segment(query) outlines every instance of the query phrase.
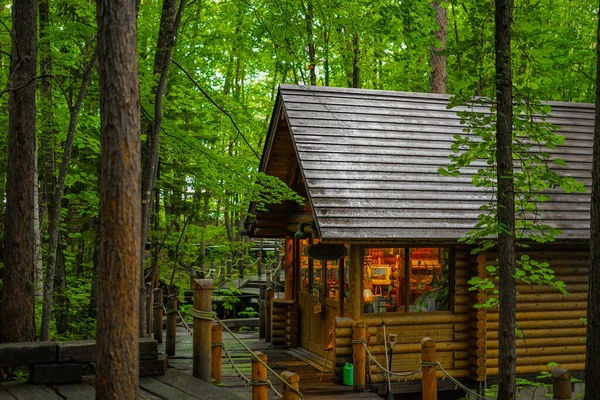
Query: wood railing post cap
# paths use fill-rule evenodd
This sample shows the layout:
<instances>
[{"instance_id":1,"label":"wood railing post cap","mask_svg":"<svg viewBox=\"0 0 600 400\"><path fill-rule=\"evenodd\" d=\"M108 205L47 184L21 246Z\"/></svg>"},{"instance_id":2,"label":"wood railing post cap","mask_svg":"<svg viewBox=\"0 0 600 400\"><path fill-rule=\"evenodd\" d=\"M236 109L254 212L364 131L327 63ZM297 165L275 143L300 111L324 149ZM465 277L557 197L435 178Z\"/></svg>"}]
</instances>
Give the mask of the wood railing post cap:
<instances>
[{"instance_id":1,"label":"wood railing post cap","mask_svg":"<svg viewBox=\"0 0 600 400\"><path fill-rule=\"evenodd\" d=\"M435 345L435 341L432 339L428 337L424 337L421 342L422 346L430 346Z\"/></svg>"},{"instance_id":2,"label":"wood railing post cap","mask_svg":"<svg viewBox=\"0 0 600 400\"><path fill-rule=\"evenodd\" d=\"M268 361L267 360L267 355L259 351L255 352L253 357L253 361L257 358L264 362Z\"/></svg>"},{"instance_id":3,"label":"wood railing post cap","mask_svg":"<svg viewBox=\"0 0 600 400\"><path fill-rule=\"evenodd\" d=\"M194 279L195 286L194 287L195 290L204 289L213 289L213 285L214 281L213 279Z\"/></svg>"},{"instance_id":4,"label":"wood railing post cap","mask_svg":"<svg viewBox=\"0 0 600 400\"><path fill-rule=\"evenodd\" d=\"M294 383L299 382L299 375L296 373L288 371L284 371L281 373L281 377L286 381L289 383Z\"/></svg>"},{"instance_id":5,"label":"wood railing post cap","mask_svg":"<svg viewBox=\"0 0 600 400\"><path fill-rule=\"evenodd\" d=\"M569 377L568 371L566 369L558 367L555 367L551 369L551 371L553 378L558 378L562 376L562 375L566 373L566 376L562 378L564 379L568 379Z\"/></svg>"}]
</instances>

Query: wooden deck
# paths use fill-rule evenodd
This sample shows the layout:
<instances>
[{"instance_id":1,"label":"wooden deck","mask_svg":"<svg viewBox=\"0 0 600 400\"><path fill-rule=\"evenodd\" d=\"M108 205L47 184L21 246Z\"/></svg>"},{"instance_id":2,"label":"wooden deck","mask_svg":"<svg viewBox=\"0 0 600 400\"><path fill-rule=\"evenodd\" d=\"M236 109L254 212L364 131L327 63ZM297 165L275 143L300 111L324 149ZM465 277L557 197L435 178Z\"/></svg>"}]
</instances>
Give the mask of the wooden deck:
<instances>
[{"instance_id":1,"label":"wooden deck","mask_svg":"<svg viewBox=\"0 0 600 400\"><path fill-rule=\"evenodd\" d=\"M140 399L161 400L224 400L251 399L251 387L246 385L231 366L227 358L223 357L223 383L219 386L209 384L192 377L192 360L191 355L192 341L191 335L182 328L178 328L177 356L169 358L169 371L163 376L140 378ZM369 392L361 393L354 393L351 387L334 384L329 373L325 373L323 382L319 382L321 365L303 357L301 351L288 351L280 347L275 347L259 339L256 332L237 335L253 350L266 353L268 365L278 373L286 370L300 374L300 389L304 399L379 399L377 395ZM46 386L11 382L0 383L0 400L82 400L95 399L94 377L84 377L84 383ZM228 334L224 333L224 344L241 372L249 377L251 373L251 360L248 352ZM282 383L269 372L269 378L280 393ZM272 390L269 390L269 400L278 398ZM164 351L164 343L158 347Z\"/></svg>"}]
</instances>

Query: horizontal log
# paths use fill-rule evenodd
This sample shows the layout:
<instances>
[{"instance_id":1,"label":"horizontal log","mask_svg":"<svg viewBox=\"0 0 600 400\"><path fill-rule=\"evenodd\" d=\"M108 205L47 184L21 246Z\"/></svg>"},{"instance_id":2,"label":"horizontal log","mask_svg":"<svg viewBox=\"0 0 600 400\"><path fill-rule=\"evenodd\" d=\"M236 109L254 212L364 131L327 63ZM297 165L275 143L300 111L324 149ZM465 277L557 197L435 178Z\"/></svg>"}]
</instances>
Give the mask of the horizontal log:
<instances>
[{"instance_id":1,"label":"horizontal log","mask_svg":"<svg viewBox=\"0 0 600 400\"><path fill-rule=\"evenodd\" d=\"M272 345L283 345L287 342L286 341L285 337L272 337L271 342Z\"/></svg>"},{"instance_id":2,"label":"horizontal log","mask_svg":"<svg viewBox=\"0 0 600 400\"><path fill-rule=\"evenodd\" d=\"M558 291L556 289L550 286L544 285L534 285L519 283L521 284L517 284L517 291L519 294L540 293L555 293ZM587 293L588 289L587 283L570 283L565 285L565 289L570 293Z\"/></svg>"},{"instance_id":3,"label":"horizontal log","mask_svg":"<svg viewBox=\"0 0 600 400\"><path fill-rule=\"evenodd\" d=\"M522 366L516 366L516 372L518 375L533 374L538 374L543 371L549 371L549 367L546 365L526 365ZM570 372L577 372L584 371L585 367L585 363L565 363L560 366ZM487 368L487 376L498 376L498 368L494 367Z\"/></svg>"},{"instance_id":4,"label":"horizontal log","mask_svg":"<svg viewBox=\"0 0 600 400\"><path fill-rule=\"evenodd\" d=\"M272 324L272 328L274 331L277 330L285 330L287 325L288 324L284 321L274 321Z\"/></svg>"},{"instance_id":5,"label":"horizontal log","mask_svg":"<svg viewBox=\"0 0 600 400\"><path fill-rule=\"evenodd\" d=\"M351 318L345 317L341 318L335 318L335 325L336 329L339 328L352 328L356 322L356 321Z\"/></svg>"},{"instance_id":6,"label":"horizontal log","mask_svg":"<svg viewBox=\"0 0 600 400\"><path fill-rule=\"evenodd\" d=\"M561 337L574 336L582 338L586 336L586 327L582 326L580 327L548 329L520 329L519 335L522 335L525 340L533 338L546 338ZM488 330L487 333L487 339L494 340L498 339L498 330Z\"/></svg>"},{"instance_id":7,"label":"horizontal log","mask_svg":"<svg viewBox=\"0 0 600 400\"><path fill-rule=\"evenodd\" d=\"M584 310L556 311L523 312L517 312L516 317L517 323L521 324L521 321L546 320L557 320L566 319L583 318L587 316L585 308ZM492 322L498 322L498 312L487 312L487 321Z\"/></svg>"},{"instance_id":8,"label":"horizontal log","mask_svg":"<svg viewBox=\"0 0 600 400\"><path fill-rule=\"evenodd\" d=\"M436 348L437 352L449 351L453 351L468 350L469 344L465 342L436 342ZM402 344L394 346L393 352L394 354L413 353L417 353L421 352L421 343L414 343L412 344ZM373 346L369 346L369 349L373 355L385 354L385 350L383 345L375 345Z\"/></svg>"},{"instance_id":9,"label":"horizontal log","mask_svg":"<svg viewBox=\"0 0 600 400\"><path fill-rule=\"evenodd\" d=\"M538 311L553 310L559 311L570 310L582 310L585 314L587 306L587 302L572 302L567 301L563 302L541 303L517 303L517 308L516 306L517 313L522 312Z\"/></svg>"},{"instance_id":10,"label":"horizontal log","mask_svg":"<svg viewBox=\"0 0 600 400\"><path fill-rule=\"evenodd\" d=\"M271 333L272 333L272 337L284 337L286 333L285 330L286 329L273 329Z\"/></svg>"},{"instance_id":11,"label":"horizontal log","mask_svg":"<svg viewBox=\"0 0 600 400\"><path fill-rule=\"evenodd\" d=\"M347 356L351 357L353 353L352 348L353 347L336 347L335 350L335 354L336 358L338 357L342 357Z\"/></svg>"},{"instance_id":12,"label":"horizontal log","mask_svg":"<svg viewBox=\"0 0 600 400\"><path fill-rule=\"evenodd\" d=\"M446 369L449 375L450 375L456 379L461 379L469 377L469 370L465 369ZM387 382L387 377L385 373L378 373L374 374L371 374L371 381L374 383L380 383ZM440 379L444 377L444 373L438 369L436 372L436 378ZM414 375L414 380L422 380L421 373ZM398 379L392 376L392 380ZM400 372L410 372L408 371L397 371Z\"/></svg>"},{"instance_id":13,"label":"horizontal log","mask_svg":"<svg viewBox=\"0 0 600 400\"><path fill-rule=\"evenodd\" d=\"M545 366L549 363L554 362L558 363L561 365L568 363L585 363L585 353L583 354L559 354L536 356L531 356L517 357L516 362L517 366L536 365L541 366ZM487 358L487 368L498 368L498 358Z\"/></svg>"},{"instance_id":14,"label":"horizontal log","mask_svg":"<svg viewBox=\"0 0 600 400\"><path fill-rule=\"evenodd\" d=\"M364 315L363 321L370 327L377 327L382 326L384 321L386 326L390 326L421 325L446 323L450 324L459 323L464 323L468 322L468 315L460 315L450 314L446 312L412 312L410 313L404 313L374 314Z\"/></svg>"},{"instance_id":15,"label":"horizontal log","mask_svg":"<svg viewBox=\"0 0 600 400\"><path fill-rule=\"evenodd\" d=\"M582 342L580 345L564 346L556 346L524 348L520 347L516 349L516 353L517 357L541 356L544 355L556 355L571 354L569 355L581 354L585 355L586 347ZM484 357L491 358L499 358L499 349L482 349L483 351Z\"/></svg>"},{"instance_id":16,"label":"horizontal log","mask_svg":"<svg viewBox=\"0 0 600 400\"><path fill-rule=\"evenodd\" d=\"M272 317L272 321L275 322L284 322L285 324L286 319L285 315L279 314L277 314L273 313Z\"/></svg>"},{"instance_id":17,"label":"horizontal log","mask_svg":"<svg viewBox=\"0 0 600 400\"><path fill-rule=\"evenodd\" d=\"M336 328L334 331L335 337L352 337L352 328ZM377 335L377 327L368 327L367 329L367 333L373 335Z\"/></svg>"},{"instance_id":18,"label":"horizontal log","mask_svg":"<svg viewBox=\"0 0 600 400\"><path fill-rule=\"evenodd\" d=\"M522 339L518 338L516 341L517 348L522 347L530 349L536 347L550 347L567 346L578 345L582 343L582 337L554 337L552 338L542 338ZM494 340L486 340L485 346L489 349L498 349L498 341Z\"/></svg>"},{"instance_id":19,"label":"horizontal log","mask_svg":"<svg viewBox=\"0 0 600 400\"><path fill-rule=\"evenodd\" d=\"M298 334L298 326L286 326L285 331L286 329L286 333L291 333Z\"/></svg>"},{"instance_id":20,"label":"horizontal log","mask_svg":"<svg viewBox=\"0 0 600 400\"><path fill-rule=\"evenodd\" d=\"M587 293L575 293L568 295L564 295L558 292L553 293L544 293L522 294L517 295L517 303L542 302L583 302L587 301Z\"/></svg>"},{"instance_id":21,"label":"horizontal log","mask_svg":"<svg viewBox=\"0 0 600 400\"><path fill-rule=\"evenodd\" d=\"M151 376L164 375L167 369L167 355L162 354L154 359L140 360L140 364L139 375L141 377L147 376Z\"/></svg>"},{"instance_id":22,"label":"horizontal log","mask_svg":"<svg viewBox=\"0 0 600 400\"><path fill-rule=\"evenodd\" d=\"M81 383L83 375L83 368L81 363L57 363L53 364L40 364L32 365L29 369L29 382L33 384L44 385L76 383Z\"/></svg>"},{"instance_id":23,"label":"horizontal log","mask_svg":"<svg viewBox=\"0 0 600 400\"><path fill-rule=\"evenodd\" d=\"M584 326L581 319L577 318L578 319L569 319L547 320L518 321L518 327L521 329L539 329L562 328L579 328ZM499 324L498 322L487 322L487 330L490 331L498 330Z\"/></svg>"},{"instance_id":24,"label":"horizontal log","mask_svg":"<svg viewBox=\"0 0 600 400\"><path fill-rule=\"evenodd\" d=\"M0 344L0 367L22 366L40 363L52 363L56 361L56 342L20 342L18 343L6 343Z\"/></svg>"}]
</instances>

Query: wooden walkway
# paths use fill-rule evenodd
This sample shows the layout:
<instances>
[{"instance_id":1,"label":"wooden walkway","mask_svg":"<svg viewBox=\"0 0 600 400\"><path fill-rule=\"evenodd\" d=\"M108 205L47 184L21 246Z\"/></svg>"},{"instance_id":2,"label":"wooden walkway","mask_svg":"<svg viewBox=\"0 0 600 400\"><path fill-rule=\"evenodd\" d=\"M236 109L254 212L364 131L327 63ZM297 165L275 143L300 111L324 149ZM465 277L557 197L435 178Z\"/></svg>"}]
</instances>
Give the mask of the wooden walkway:
<instances>
[{"instance_id":1,"label":"wooden walkway","mask_svg":"<svg viewBox=\"0 0 600 400\"><path fill-rule=\"evenodd\" d=\"M377 395L371 392L355 393L352 387L340 385L333 383L331 374L326 372L323 377L323 382L320 382L322 360L310 360L303 356L301 351L290 351L278 346L273 346L258 338L258 332L236 334L244 343L254 351L260 351L267 355L267 363L278 375L285 370L300 374L300 391L305 399L380 399ZM224 353L222 363L222 387L226 392L238 395L244 399L251 399L251 387L245 384L244 380L239 377ZM178 328L177 356L169 358L169 365L181 372L192 373L191 351L192 345L191 336L182 328ZM247 376L251 377L251 359L249 353L225 331L222 336L224 345L241 372ZM278 391L281 392L282 384L270 371L268 377ZM273 391L269 389L269 399L278 399Z\"/></svg>"},{"instance_id":2,"label":"wooden walkway","mask_svg":"<svg viewBox=\"0 0 600 400\"><path fill-rule=\"evenodd\" d=\"M223 362L223 383L218 386L207 383L192 377L192 336L183 328L178 328L177 356L169 358L169 371L163 376L140 378L140 400L226 400L251 399L252 389L239 377L224 355ZM240 339L254 351L260 351L266 354L268 365L279 374L286 370L300 374L300 389L304 399L379 399L377 395L369 392L361 393L354 393L351 387L333 384L330 373L325 373L323 382L319 382L321 361L316 363L303 357L301 351L288 351L280 347L274 347L258 338L258 333L239 333ZM94 377L84 377L84 383L46 386L12 382L0 383L0 400L95 400ZM235 363L243 374L251 377L251 359L249 353L225 331L223 337L224 344ZM281 382L269 371L269 378L277 390L281 392ZM273 391L269 389L269 399L278 399ZM164 353L164 343L158 347Z\"/></svg>"}]
</instances>

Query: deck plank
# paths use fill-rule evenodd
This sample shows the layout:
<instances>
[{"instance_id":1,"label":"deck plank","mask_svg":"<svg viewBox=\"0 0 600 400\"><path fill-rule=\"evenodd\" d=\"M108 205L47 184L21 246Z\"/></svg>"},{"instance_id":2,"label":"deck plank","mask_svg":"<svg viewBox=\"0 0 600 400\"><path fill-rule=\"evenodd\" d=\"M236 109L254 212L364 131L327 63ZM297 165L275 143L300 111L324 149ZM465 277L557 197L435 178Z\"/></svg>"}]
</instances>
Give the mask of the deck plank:
<instances>
[{"instance_id":1,"label":"deck plank","mask_svg":"<svg viewBox=\"0 0 600 400\"><path fill-rule=\"evenodd\" d=\"M190 375L185 373L170 369L165 375L156 377L157 380L173 387L192 396L200 396L204 399L240 400L244 398L236 394L219 387L214 386Z\"/></svg>"},{"instance_id":2,"label":"deck plank","mask_svg":"<svg viewBox=\"0 0 600 400\"><path fill-rule=\"evenodd\" d=\"M26 384L14 382L8 383L2 383L2 386L13 396L18 400L62 400L62 398L43 385L38 385Z\"/></svg>"},{"instance_id":3,"label":"deck plank","mask_svg":"<svg viewBox=\"0 0 600 400\"><path fill-rule=\"evenodd\" d=\"M59 395L63 397L68 400L95 400L95 388L87 384L81 383L76 384L68 384L54 385L53 387Z\"/></svg>"},{"instance_id":4,"label":"deck plank","mask_svg":"<svg viewBox=\"0 0 600 400\"><path fill-rule=\"evenodd\" d=\"M0 400L15 400L14 396L12 396L1 384L0 386Z\"/></svg>"}]
</instances>

